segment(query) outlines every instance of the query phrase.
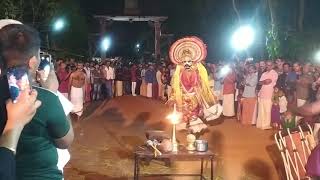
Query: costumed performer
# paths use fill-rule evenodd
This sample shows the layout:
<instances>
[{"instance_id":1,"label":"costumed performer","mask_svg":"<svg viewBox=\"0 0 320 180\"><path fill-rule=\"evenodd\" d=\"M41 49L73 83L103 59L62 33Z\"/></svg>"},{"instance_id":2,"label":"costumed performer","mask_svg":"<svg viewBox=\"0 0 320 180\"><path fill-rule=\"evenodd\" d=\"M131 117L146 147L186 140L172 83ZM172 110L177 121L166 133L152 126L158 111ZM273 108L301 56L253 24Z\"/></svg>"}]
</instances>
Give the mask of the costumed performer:
<instances>
[{"instance_id":1,"label":"costumed performer","mask_svg":"<svg viewBox=\"0 0 320 180\"><path fill-rule=\"evenodd\" d=\"M185 37L175 42L170 48L169 55L172 62L177 65L175 72L172 78L172 92L167 104L171 105L176 103L177 110L183 114L182 122L178 124L177 129L188 129L192 133L200 132L208 127L202 120L210 121L218 118L222 112L222 108L217 99L212 92L209 85L208 74L205 67L200 63L205 60L207 53L206 46L201 39L194 37Z\"/></svg>"}]
</instances>

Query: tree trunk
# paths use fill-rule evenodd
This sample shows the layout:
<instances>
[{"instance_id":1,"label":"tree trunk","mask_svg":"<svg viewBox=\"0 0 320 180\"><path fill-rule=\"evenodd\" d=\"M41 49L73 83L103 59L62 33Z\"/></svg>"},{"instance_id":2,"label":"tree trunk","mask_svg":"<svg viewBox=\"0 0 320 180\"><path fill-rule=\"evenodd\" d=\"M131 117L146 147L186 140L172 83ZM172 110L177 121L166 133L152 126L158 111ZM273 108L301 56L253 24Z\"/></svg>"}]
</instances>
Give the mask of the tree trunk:
<instances>
[{"instance_id":1,"label":"tree trunk","mask_svg":"<svg viewBox=\"0 0 320 180\"><path fill-rule=\"evenodd\" d=\"M233 6L233 8L237 16L239 22L239 24L241 20L239 10L237 8L235 0L232 0Z\"/></svg>"},{"instance_id":2,"label":"tree trunk","mask_svg":"<svg viewBox=\"0 0 320 180\"><path fill-rule=\"evenodd\" d=\"M270 14L271 22L272 28L275 24L275 16L274 9L272 5L272 0L267 0Z\"/></svg>"},{"instance_id":3,"label":"tree trunk","mask_svg":"<svg viewBox=\"0 0 320 180\"><path fill-rule=\"evenodd\" d=\"M305 9L305 0L299 0L299 10L298 25L298 31L301 32L303 31L303 27L304 17L305 11L304 13Z\"/></svg>"}]
</instances>

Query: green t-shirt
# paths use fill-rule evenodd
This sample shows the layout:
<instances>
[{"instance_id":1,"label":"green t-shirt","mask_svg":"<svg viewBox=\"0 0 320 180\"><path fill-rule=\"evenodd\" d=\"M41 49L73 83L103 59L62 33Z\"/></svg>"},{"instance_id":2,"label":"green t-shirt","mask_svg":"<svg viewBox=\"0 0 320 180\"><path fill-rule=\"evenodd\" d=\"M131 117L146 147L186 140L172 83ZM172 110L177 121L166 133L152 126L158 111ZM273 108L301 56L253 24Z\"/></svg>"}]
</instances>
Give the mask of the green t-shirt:
<instances>
[{"instance_id":1,"label":"green t-shirt","mask_svg":"<svg viewBox=\"0 0 320 180\"><path fill-rule=\"evenodd\" d=\"M68 133L70 126L59 99L58 96L50 91L40 88L34 87L38 92L38 99L43 103L37 111L31 122L24 127L18 144L16 157L17 173L17 180L61 180L63 176L61 171L57 167L58 156L56 148L54 144L54 140L63 137Z\"/></svg>"}]
</instances>

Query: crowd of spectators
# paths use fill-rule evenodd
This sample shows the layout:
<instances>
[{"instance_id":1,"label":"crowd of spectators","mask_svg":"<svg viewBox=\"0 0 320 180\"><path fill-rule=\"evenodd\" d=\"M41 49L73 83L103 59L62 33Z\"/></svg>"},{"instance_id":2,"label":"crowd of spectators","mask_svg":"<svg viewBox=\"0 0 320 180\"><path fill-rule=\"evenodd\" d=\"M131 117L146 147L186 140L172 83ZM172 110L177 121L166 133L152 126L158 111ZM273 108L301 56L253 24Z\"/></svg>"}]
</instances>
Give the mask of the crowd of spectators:
<instances>
[{"instance_id":1,"label":"crowd of spectators","mask_svg":"<svg viewBox=\"0 0 320 180\"><path fill-rule=\"evenodd\" d=\"M313 102L320 97L319 84L320 67L309 63L301 63L297 62L291 63L281 59L274 60L276 61L263 60L255 62L249 61L239 61L231 63L205 63L213 93L218 97L223 106L223 115L226 117L236 117L243 125L254 125L262 129L281 128L285 122L282 122L283 116L289 113L288 106L295 106L299 107L309 102ZM109 61L78 63L73 59L57 61L56 70L60 84L59 91L70 97L71 90L70 77L73 72L75 72L79 64L86 78L83 101L86 102L107 99L125 95L140 96L166 101L170 95L171 91L171 78L175 71L175 65L169 64L155 64L151 63L143 64L135 64L123 65L117 61ZM295 123L301 122L302 117L296 116Z\"/></svg>"}]
</instances>

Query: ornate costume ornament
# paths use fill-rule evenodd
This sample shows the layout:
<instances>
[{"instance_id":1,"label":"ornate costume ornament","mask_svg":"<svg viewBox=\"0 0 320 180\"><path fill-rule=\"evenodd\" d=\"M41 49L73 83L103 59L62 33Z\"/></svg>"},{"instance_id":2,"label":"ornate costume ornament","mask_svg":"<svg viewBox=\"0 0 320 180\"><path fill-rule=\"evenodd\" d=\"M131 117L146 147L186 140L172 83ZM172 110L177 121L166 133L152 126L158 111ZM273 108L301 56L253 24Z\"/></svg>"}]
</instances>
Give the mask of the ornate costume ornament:
<instances>
[{"instance_id":1,"label":"ornate costume ornament","mask_svg":"<svg viewBox=\"0 0 320 180\"><path fill-rule=\"evenodd\" d=\"M202 40L197 37L193 36L189 37L186 37L178 40L172 45L170 49L169 54L171 61L175 64L182 64L186 62L190 61L195 64L205 60L205 59L207 55L207 51L206 46Z\"/></svg>"}]
</instances>

